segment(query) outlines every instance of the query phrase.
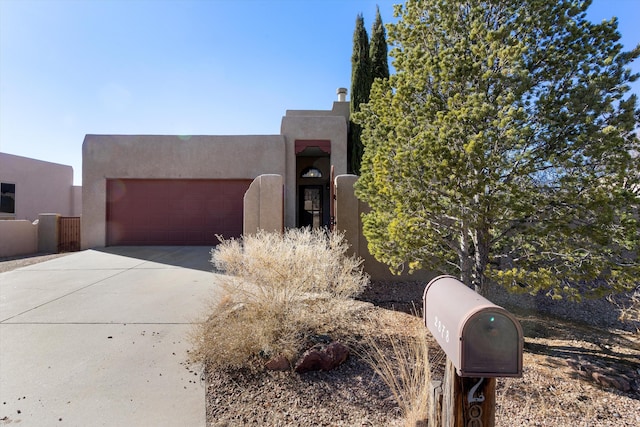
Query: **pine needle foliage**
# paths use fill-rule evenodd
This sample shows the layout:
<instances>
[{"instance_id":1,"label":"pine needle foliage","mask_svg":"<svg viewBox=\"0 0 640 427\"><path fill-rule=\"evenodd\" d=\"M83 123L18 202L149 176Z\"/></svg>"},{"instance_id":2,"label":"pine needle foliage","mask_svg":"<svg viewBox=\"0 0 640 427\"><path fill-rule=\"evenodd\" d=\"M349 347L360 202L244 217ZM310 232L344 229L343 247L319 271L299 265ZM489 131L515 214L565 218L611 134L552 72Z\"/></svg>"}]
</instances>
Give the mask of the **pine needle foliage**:
<instances>
[{"instance_id":1,"label":"pine needle foliage","mask_svg":"<svg viewBox=\"0 0 640 427\"><path fill-rule=\"evenodd\" d=\"M628 83L637 79L628 65L640 55L640 45L628 52L622 50L616 19L593 24L585 17L590 1L566 0L409 0L395 9L397 22L387 26L395 74L373 84L369 101L351 118L362 127L364 155L355 194L372 208L362 219L371 254L395 271L425 268L459 276L463 282L482 292L491 280L510 289L573 298L632 289L640 273L639 191L640 145L636 131L640 117L636 96L630 95Z\"/></svg>"}]
</instances>

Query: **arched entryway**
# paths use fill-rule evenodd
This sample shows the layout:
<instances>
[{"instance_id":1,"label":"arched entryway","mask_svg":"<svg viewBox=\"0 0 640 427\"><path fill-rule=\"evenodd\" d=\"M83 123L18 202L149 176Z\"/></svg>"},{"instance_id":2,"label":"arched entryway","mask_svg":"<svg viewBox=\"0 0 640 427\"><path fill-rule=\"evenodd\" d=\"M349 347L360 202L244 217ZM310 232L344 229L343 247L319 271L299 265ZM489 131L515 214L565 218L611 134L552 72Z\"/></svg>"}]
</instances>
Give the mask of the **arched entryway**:
<instances>
[{"instance_id":1,"label":"arched entryway","mask_svg":"<svg viewBox=\"0 0 640 427\"><path fill-rule=\"evenodd\" d=\"M330 175L330 141L296 141L296 170L297 202L297 226L314 228L329 227L331 218L330 211L330 193L329 189Z\"/></svg>"}]
</instances>

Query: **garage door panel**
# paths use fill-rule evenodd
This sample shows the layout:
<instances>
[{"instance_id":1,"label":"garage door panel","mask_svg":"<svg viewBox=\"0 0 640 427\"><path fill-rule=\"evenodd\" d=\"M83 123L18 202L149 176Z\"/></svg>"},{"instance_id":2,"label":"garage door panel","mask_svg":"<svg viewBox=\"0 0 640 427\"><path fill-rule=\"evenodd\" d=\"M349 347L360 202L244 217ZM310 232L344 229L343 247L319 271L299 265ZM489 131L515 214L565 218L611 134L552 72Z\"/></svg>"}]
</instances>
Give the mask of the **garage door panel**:
<instances>
[{"instance_id":1,"label":"garage door panel","mask_svg":"<svg viewBox=\"0 0 640 427\"><path fill-rule=\"evenodd\" d=\"M242 234L243 197L251 182L250 180L121 180L109 179L107 183L107 245L214 245L218 243L217 234L228 237L238 237Z\"/></svg>"}]
</instances>

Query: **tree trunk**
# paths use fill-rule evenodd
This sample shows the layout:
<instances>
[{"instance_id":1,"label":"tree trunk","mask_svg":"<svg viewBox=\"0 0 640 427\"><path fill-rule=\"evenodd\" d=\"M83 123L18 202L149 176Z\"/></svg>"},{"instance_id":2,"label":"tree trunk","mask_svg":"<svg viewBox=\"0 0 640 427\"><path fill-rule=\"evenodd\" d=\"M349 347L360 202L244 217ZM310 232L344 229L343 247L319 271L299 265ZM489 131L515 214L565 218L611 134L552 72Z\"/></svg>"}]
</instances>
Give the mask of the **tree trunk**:
<instances>
[{"instance_id":1,"label":"tree trunk","mask_svg":"<svg viewBox=\"0 0 640 427\"><path fill-rule=\"evenodd\" d=\"M463 223L463 225L460 237L460 247L459 258L461 271L460 274L461 275L460 280L467 286L472 286L473 282L474 263L473 259L470 255L471 243L467 227Z\"/></svg>"},{"instance_id":2,"label":"tree trunk","mask_svg":"<svg viewBox=\"0 0 640 427\"><path fill-rule=\"evenodd\" d=\"M487 226L483 224L479 229L475 230L474 237L475 255L474 253L473 283L475 291L484 296L488 294L487 284L485 280L485 274L489 258L489 244L490 234Z\"/></svg>"}]
</instances>

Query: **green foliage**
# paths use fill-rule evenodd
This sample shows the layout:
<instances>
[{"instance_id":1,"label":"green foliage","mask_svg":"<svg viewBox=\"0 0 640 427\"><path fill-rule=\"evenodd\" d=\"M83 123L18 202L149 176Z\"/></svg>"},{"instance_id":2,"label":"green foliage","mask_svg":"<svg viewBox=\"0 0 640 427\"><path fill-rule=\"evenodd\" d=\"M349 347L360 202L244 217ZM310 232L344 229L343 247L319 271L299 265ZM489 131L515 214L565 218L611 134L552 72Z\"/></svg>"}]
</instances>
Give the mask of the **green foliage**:
<instances>
[{"instance_id":1,"label":"green foliage","mask_svg":"<svg viewBox=\"0 0 640 427\"><path fill-rule=\"evenodd\" d=\"M369 101L352 118L362 126L365 147L360 178L356 186L357 196L372 208L362 219L371 254L395 270L426 268L460 276L466 284L481 290L488 279L510 288L530 292L545 290L551 295L573 297L632 288L639 274L640 237L638 228L640 144L634 130L640 118L635 95L627 96L627 83L636 79L627 65L640 55L640 45L630 52L622 52L616 19L592 25L584 13L590 2L567 0L444 1L436 0L410 0L395 9L398 22L387 26L396 74L373 84Z\"/></svg>"},{"instance_id":2,"label":"green foliage","mask_svg":"<svg viewBox=\"0 0 640 427\"><path fill-rule=\"evenodd\" d=\"M353 40L352 66L351 85L350 108L351 115L360 110L360 105L369 101L369 95L372 83L371 61L369 55L369 40L367 32L365 28L363 16L361 14L357 16ZM361 140L361 128L357 123L350 123L349 138L349 162L351 169L354 173L358 173L362 156L363 147Z\"/></svg>"},{"instance_id":3,"label":"green foliage","mask_svg":"<svg viewBox=\"0 0 640 427\"><path fill-rule=\"evenodd\" d=\"M352 71L350 111L352 115L360 110L361 105L368 102L372 83L376 78L385 79L389 77L388 56L386 34L378 7L375 20L372 28L371 43L364 26L364 20L361 14L357 16L353 40ZM359 174L363 154L362 129L359 123L350 120L348 142L348 161L350 172Z\"/></svg>"},{"instance_id":4,"label":"green foliage","mask_svg":"<svg viewBox=\"0 0 640 427\"><path fill-rule=\"evenodd\" d=\"M369 56L371 61L371 81L375 80L376 78L385 79L389 77L388 52L385 28L384 28L379 10L377 7L375 20L372 29L370 45L370 52Z\"/></svg>"},{"instance_id":5,"label":"green foliage","mask_svg":"<svg viewBox=\"0 0 640 427\"><path fill-rule=\"evenodd\" d=\"M372 80L371 77L371 61L369 55L369 40L367 32L364 25L364 20L362 15L358 15L356 21L356 26L353 38L352 69L351 92L351 111L355 112L360 110L360 104L368 102Z\"/></svg>"}]
</instances>

